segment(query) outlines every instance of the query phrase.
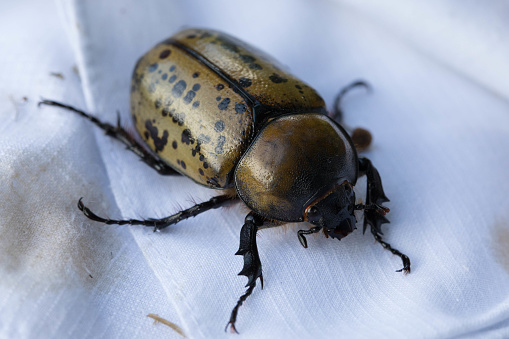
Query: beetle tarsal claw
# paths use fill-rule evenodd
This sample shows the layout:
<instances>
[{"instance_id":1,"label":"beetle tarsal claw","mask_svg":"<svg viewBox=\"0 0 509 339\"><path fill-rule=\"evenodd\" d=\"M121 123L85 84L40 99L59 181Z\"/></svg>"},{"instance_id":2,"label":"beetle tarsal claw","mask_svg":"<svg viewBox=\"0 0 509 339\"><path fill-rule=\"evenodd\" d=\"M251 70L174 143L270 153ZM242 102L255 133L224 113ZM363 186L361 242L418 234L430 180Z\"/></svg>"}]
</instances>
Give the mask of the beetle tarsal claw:
<instances>
[{"instance_id":1,"label":"beetle tarsal claw","mask_svg":"<svg viewBox=\"0 0 509 339\"><path fill-rule=\"evenodd\" d=\"M319 232L322 228L323 227L316 226L308 230L300 230L296 233L298 233L298 238L301 244L304 248L308 248L307 241L304 235L311 234Z\"/></svg>"},{"instance_id":2,"label":"beetle tarsal claw","mask_svg":"<svg viewBox=\"0 0 509 339\"><path fill-rule=\"evenodd\" d=\"M229 322L226 326L225 329L225 333L227 330L229 326L230 328L230 332L233 333L239 334L239 333L236 329L234 323Z\"/></svg>"},{"instance_id":3,"label":"beetle tarsal claw","mask_svg":"<svg viewBox=\"0 0 509 339\"><path fill-rule=\"evenodd\" d=\"M307 248L308 247L307 242L307 240L306 240L304 235L301 233L305 232L303 230L299 230L298 233L298 237L299 241L304 248Z\"/></svg>"}]
</instances>

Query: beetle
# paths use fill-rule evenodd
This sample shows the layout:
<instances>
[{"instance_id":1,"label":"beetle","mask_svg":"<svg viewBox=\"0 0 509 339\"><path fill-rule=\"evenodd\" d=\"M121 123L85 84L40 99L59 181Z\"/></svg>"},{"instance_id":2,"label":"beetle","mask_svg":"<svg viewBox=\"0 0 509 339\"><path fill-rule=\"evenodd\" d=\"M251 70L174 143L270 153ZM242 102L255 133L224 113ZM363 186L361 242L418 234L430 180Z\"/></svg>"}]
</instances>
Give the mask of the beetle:
<instances>
[{"instance_id":1,"label":"beetle","mask_svg":"<svg viewBox=\"0 0 509 339\"><path fill-rule=\"evenodd\" d=\"M367 85L358 81L344 89L337 97L333 113L329 116L323 99L315 90L283 69L275 60L257 49L227 34L207 29L187 29L158 44L138 60L132 76L130 106L132 119L142 142L121 127L119 119L116 126L103 122L79 109L52 100L44 100L40 103L70 109L88 119L112 137L123 143L146 163L162 175L184 175L201 185L220 190L224 193L165 218L140 220L114 220L96 215L79 200L78 207L89 219L106 224L144 225L159 230L209 210L241 201L250 209L240 233L240 245L236 255L244 256L244 266L239 274L248 277L247 288L233 309L227 326L237 333L235 325L239 308L254 289L259 278L263 289L262 268L256 244L257 230L289 223L306 223L312 227L297 231L298 240L307 249L306 235L322 231L326 237L341 239L356 229L355 210L362 210L364 214L364 233L369 225L375 240L402 260L403 268L397 271L410 272L410 259L382 239L381 225L389 222L384 215L390 210L381 204L389 201L384 192L380 175L369 159L359 157L352 138L337 121L341 115L339 104L344 94L353 87ZM366 204L357 204L353 188L361 175L367 175Z\"/></svg>"}]
</instances>

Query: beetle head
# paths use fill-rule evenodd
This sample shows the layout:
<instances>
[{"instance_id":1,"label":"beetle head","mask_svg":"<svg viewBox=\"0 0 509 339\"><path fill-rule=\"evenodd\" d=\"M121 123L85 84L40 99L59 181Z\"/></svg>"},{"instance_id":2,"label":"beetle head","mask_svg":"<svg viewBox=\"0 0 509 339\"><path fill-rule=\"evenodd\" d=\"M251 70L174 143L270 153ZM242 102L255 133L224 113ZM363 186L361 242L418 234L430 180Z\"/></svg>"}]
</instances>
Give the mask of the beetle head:
<instances>
[{"instance_id":1,"label":"beetle head","mask_svg":"<svg viewBox=\"0 0 509 339\"><path fill-rule=\"evenodd\" d=\"M355 205L355 195L352 186L349 182L345 181L330 191L324 196L316 200L307 207L305 213L305 220L316 226L323 228L326 235L340 239L346 236L355 229L356 220L354 215Z\"/></svg>"}]
</instances>

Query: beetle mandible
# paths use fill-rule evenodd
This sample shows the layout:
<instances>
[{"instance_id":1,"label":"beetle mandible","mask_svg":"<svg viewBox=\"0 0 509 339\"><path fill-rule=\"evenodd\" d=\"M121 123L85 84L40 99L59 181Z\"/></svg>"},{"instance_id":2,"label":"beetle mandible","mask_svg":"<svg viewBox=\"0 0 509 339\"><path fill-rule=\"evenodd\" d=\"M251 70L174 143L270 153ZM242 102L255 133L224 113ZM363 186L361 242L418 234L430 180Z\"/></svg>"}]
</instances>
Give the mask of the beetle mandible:
<instances>
[{"instance_id":1,"label":"beetle mandible","mask_svg":"<svg viewBox=\"0 0 509 339\"><path fill-rule=\"evenodd\" d=\"M115 127L73 107L45 99L41 104L63 107L83 116L105 131L107 135L119 140L151 167L163 175L185 175L201 185L224 191L221 195L165 218L141 220L114 220L97 216L79 200L78 207L89 219L108 224L144 225L160 230L211 209L225 206L240 200L250 209L240 233L240 245L236 255L244 256L244 267L239 274L248 277L247 289L233 309L227 326L236 332L235 324L239 308L252 292L259 278L263 289L262 268L257 249L256 234L261 228L273 227L292 222L307 222L313 227L296 232L302 246L307 247L306 235L322 231L326 237L341 239L356 229L355 210L364 210L364 231L369 227L376 241L402 259L404 267L398 271L410 272L410 261L408 257L382 240L381 224L388 223L385 215L389 210L381 204L389 201L384 192L379 173L368 159L359 157L352 139L341 125L334 120L340 117L339 101L350 88L366 84L357 81L338 94L333 114L329 117L323 100L316 91L281 68L272 58L238 39L217 31L201 29L187 29L158 44L138 60L132 76L130 108L135 127L144 143L140 143L117 123ZM353 187L360 175L367 175L367 188L365 204L356 204Z\"/></svg>"}]
</instances>

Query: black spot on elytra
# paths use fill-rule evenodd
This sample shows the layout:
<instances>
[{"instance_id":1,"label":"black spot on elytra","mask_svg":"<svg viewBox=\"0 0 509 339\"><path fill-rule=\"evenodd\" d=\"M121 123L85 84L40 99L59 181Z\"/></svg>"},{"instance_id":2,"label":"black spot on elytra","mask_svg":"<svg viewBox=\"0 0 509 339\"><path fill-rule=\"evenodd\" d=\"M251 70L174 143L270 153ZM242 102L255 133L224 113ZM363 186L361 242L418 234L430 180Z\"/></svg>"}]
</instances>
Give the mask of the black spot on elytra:
<instances>
[{"instance_id":1,"label":"black spot on elytra","mask_svg":"<svg viewBox=\"0 0 509 339\"><path fill-rule=\"evenodd\" d=\"M235 110L237 114L241 114L245 112L247 109L247 105L245 103L241 102L242 103L237 103L235 106Z\"/></svg>"},{"instance_id":2,"label":"black spot on elytra","mask_svg":"<svg viewBox=\"0 0 509 339\"><path fill-rule=\"evenodd\" d=\"M243 77L239 79L239 85L242 87L246 88L252 85L252 80L248 78L244 77Z\"/></svg>"},{"instance_id":3,"label":"black spot on elytra","mask_svg":"<svg viewBox=\"0 0 509 339\"><path fill-rule=\"evenodd\" d=\"M194 108L198 108L200 104L200 101L195 101L192 106Z\"/></svg>"},{"instance_id":4,"label":"black spot on elytra","mask_svg":"<svg viewBox=\"0 0 509 339\"><path fill-rule=\"evenodd\" d=\"M183 80L179 80L174 86L172 90L172 95L177 98L181 97L183 93L187 86L186 82Z\"/></svg>"},{"instance_id":5,"label":"black spot on elytra","mask_svg":"<svg viewBox=\"0 0 509 339\"><path fill-rule=\"evenodd\" d=\"M225 86L222 84L218 84L216 87L217 90L219 91L223 89L224 89Z\"/></svg>"},{"instance_id":6,"label":"black spot on elytra","mask_svg":"<svg viewBox=\"0 0 509 339\"><path fill-rule=\"evenodd\" d=\"M172 75L169 79L169 81L168 79L169 83L173 83L177 78L177 76L176 75Z\"/></svg>"},{"instance_id":7,"label":"black spot on elytra","mask_svg":"<svg viewBox=\"0 0 509 339\"><path fill-rule=\"evenodd\" d=\"M192 88L192 90L196 92L197 91L201 88L201 85L199 84L194 84Z\"/></svg>"},{"instance_id":8,"label":"black spot on elytra","mask_svg":"<svg viewBox=\"0 0 509 339\"><path fill-rule=\"evenodd\" d=\"M217 96L219 97L216 97L216 101L220 101L221 100L221 96Z\"/></svg>"},{"instance_id":9,"label":"black spot on elytra","mask_svg":"<svg viewBox=\"0 0 509 339\"><path fill-rule=\"evenodd\" d=\"M197 141L197 144L195 148L193 149L192 150L192 155L193 157L201 151L201 147L200 146L199 141Z\"/></svg>"},{"instance_id":10,"label":"black spot on elytra","mask_svg":"<svg viewBox=\"0 0 509 339\"><path fill-rule=\"evenodd\" d=\"M164 59L168 57L170 55L171 51L167 49L165 50L163 50L160 54L160 56L159 54L160 59Z\"/></svg>"},{"instance_id":11,"label":"black spot on elytra","mask_svg":"<svg viewBox=\"0 0 509 339\"><path fill-rule=\"evenodd\" d=\"M157 99L155 102L155 108L158 109L160 108L162 104L161 99Z\"/></svg>"},{"instance_id":12,"label":"black spot on elytra","mask_svg":"<svg viewBox=\"0 0 509 339\"><path fill-rule=\"evenodd\" d=\"M285 78L276 73L273 73L269 78L272 82L277 84L286 82L289 80Z\"/></svg>"},{"instance_id":13,"label":"black spot on elytra","mask_svg":"<svg viewBox=\"0 0 509 339\"><path fill-rule=\"evenodd\" d=\"M164 107L162 110L162 116L164 116L164 117L168 115L170 110L168 107Z\"/></svg>"},{"instance_id":14,"label":"black spot on elytra","mask_svg":"<svg viewBox=\"0 0 509 339\"><path fill-rule=\"evenodd\" d=\"M159 69L158 72L158 74L161 74L162 72L163 71Z\"/></svg>"},{"instance_id":15,"label":"black spot on elytra","mask_svg":"<svg viewBox=\"0 0 509 339\"><path fill-rule=\"evenodd\" d=\"M226 139L224 136L219 136L217 139L215 150L215 153L218 154L222 154L223 152L223 147L225 143Z\"/></svg>"},{"instance_id":16,"label":"black spot on elytra","mask_svg":"<svg viewBox=\"0 0 509 339\"><path fill-rule=\"evenodd\" d=\"M303 88L299 85L295 85L296 88L300 90Z\"/></svg>"},{"instance_id":17,"label":"black spot on elytra","mask_svg":"<svg viewBox=\"0 0 509 339\"><path fill-rule=\"evenodd\" d=\"M191 39L193 39L197 37L197 35L193 34L188 35L186 38Z\"/></svg>"},{"instance_id":18,"label":"black spot on elytra","mask_svg":"<svg viewBox=\"0 0 509 339\"><path fill-rule=\"evenodd\" d=\"M225 110L227 109L230 102L230 98L226 98L224 99L219 103L218 108L221 110Z\"/></svg>"},{"instance_id":19,"label":"black spot on elytra","mask_svg":"<svg viewBox=\"0 0 509 339\"><path fill-rule=\"evenodd\" d=\"M225 127L225 125L224 121L220 120L219 120L215 123L214 130L219 133L223 131Z\"/></svg>"},{"instance_id":20,"label":"black spot on elytra","mask_svg":"<svg viewBox=\"0 0 509 339\"><path fill-rule=\"evenodd\" d=\"M303 94L305 93L301 90L299 90L300 95L301 94Z\"/></svg>"},{"instance_id":21,"label":"black spot on elytra","mask_svg":"<svg viewBox=\"0 0 509 339\"><path fill-rule=\"evenodd\" d=\"M156 126L153 126L151 121L150 120L146 120L145 125L146 130L145 135L146 139L148 139L148 134L150 134L150 137L153 139L156 153L157 152L159 152L163 150L168 141L168 131L166 130L165 129L161 138L159 138L158 134L158 130Z\"/></svg>"},{"instance_id":22,"label":"black spot on elytra","mask_svg":"<svg viewBox=\"0 0 509 339\"><path fill-rule=\"evenodd\" d=\"M168 74L166 73L164 73L161 77L161 78L164 82L168 77Z\"/></svg>"},{"instance_id":23,"label":"black spot on elytra","mask_svg":"<svg viewBox=\"0 0 509 339\"><path fill-rule=\"evenodd\" d=\"M149 138L149 134L146 130L144 133L145 140L146 138L148 141Z\"/></svg>"},{"instance_id":24,"label":"black spot on elytra","mask_svg":"<svg viewBox=\"0 0 509 339\"><path fill-rule=\"evenodd\" d=\"M170 72L173 72L176 68L175 64L174 66L173 64L169 69Z\"/></svg>"},{"instance_id":25,"label":"black spot on elytra","mask_svg":"<svg viewBox=\"0 0 509 339\"><path fill-rule=\"evenodd\" d=\"M203 164L203 168L206 169L209 167L209 166L207 162L204 162Z\"/></svg>"},{"instance_id":26,"label":"black spot on elytra","mask_svg":"<svg viewBox=\"0 0 509 339\"><path fill-rule=\"evenodd\" d=\"M199 170L198 169L200 175L204 176L204 172L200 167Z\"/></svg>"},{"instance_id":27,"label":"black spot on elytra","mask_svg":"<svg viewBox=\"0 0 509 339\"><path fill-rule=\"evenodd\" d=\"M252 56L248 55L239 55L240 59L244 62L247 63L251 63L255 61L257 59Z\"/></svg>"},{"instance_id":28,"label":"black spot on elytra","mask_svg":"<svg viewBox=\"0 0 509 339\"><path fill-rule=\"evenodd\" d=\"M200 155L199 160L202 161L204 160L204 156L202 155Z\"/></svg>"},{"instance_id":29,"label":"black spot on elytra","mask_svg":"<svg viewBox=\"0 0 509 339\"><path fill-rule=\"evenodd\" d=\"M229 41L223 37L220 37L220 36L216 39L220 42L220 46L224 49L230 51L234 53L238 53L239 51L239 49L237 45L230 41Z\"/></svg>"},{"instance_id":30,"label":"black spot on elytra","mask_svg":"<svg viewBox=\"0 0 509 339\"><path fill-rule=\"evenodd\" d=\"M194 98L196 94L197 93L191 90L187 92L183 100L184 104L189 104Z\"/></svg>"},{"instance_id":31,"label":"black spot on elytra","mask_svg":"<svg viewBox=\"0 0 509 339\"><path fill-rule=\"evenodd\" d=\"M262 68L262 66L256 63L251 63L249 66L250 69L257 70L261 70Z\"/></svg>"},{"instance_id":32,"label":"black spot on elytra","mask_svg":"<svg viewBox=\"0 0 509 339\"><path fill-rule=\"evenodd\" d=\"M148 69L149 72L153 72L157 70L158 66L158 64L156 63L152 64L151 64Z\"/></svg>"},{"instance_id":33,"label":"black spot on elytra","mask_svg":"<svg viewBox=\"0 0 509 339\"><path fill-rule=\"evenodd\" d=\"M184 125L185 115L184 113L177 113L173 115L173 119L172 119L174 123L176 123L180 126Z\"/></svg>"},{"instance_id":34,"label":"black spot on elytra","mask_svg":"<svg viewBox=\"0 0 509 339\"><path fill-rule=\"evenodd\" d=\"M186 165L184 161L182 160L181 159L180 164L183 169L186 169Z\"/></svg>"},{"instance_id":35,"label":"black spot on elytra","mask_svg":"<svg viewBox=\"0 0 509 339\"><path fill-rule=\"evenodd\" d=\"M195 78L197 78L199 76L199 72L194 72L196 73L193 73L192 77Z\"/></svg>"},{"instance_id":36,"label":"black spot on elytra","mask_svg":"<svg viewBox=\"0 0 509 339\"><path fill-rule=\"evenodd\" d=\"M181 141L187 145L192 144L194 143L194 139L191 134L191 132L189 129L185 129L182 133Z\"/></svg>"},{"instance_id":37,"label":"black spot on elytra","mask_svg":"<svg viewBox=\"0 0 509 339\"><path fill-rule=\"evenodd\" d=\"M172 143L172 147L173 149L177 149L178 145L177 141L175 139Z\"/></svg>"}]
</instances>

